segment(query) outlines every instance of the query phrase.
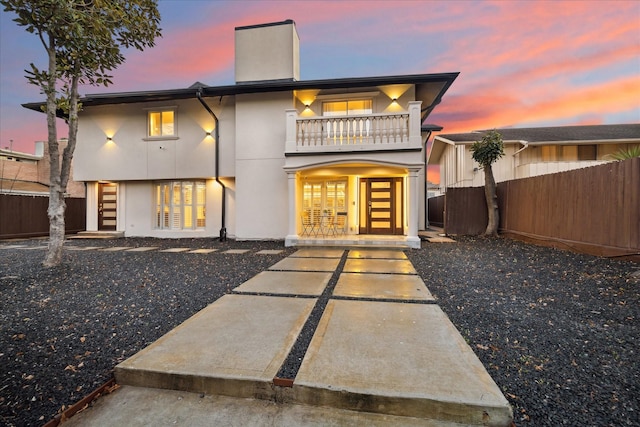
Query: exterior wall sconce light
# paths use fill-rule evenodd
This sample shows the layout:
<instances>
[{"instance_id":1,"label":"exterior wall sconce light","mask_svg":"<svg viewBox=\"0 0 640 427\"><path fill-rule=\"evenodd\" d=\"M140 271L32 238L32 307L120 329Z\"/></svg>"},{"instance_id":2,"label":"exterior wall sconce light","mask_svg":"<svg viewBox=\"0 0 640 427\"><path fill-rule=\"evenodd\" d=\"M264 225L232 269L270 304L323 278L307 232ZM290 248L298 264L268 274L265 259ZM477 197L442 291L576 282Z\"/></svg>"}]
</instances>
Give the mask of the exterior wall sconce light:
<instances>
[{"instance_id":1,"label":"exterior wall sconce light","mask_svg":"<svg viewBox=\"0 0 640 427\"><path fill-rule=\"evenodd\" d=\"M393 97L395 98L392 98L392 104L397 104L397 98Z\"/></svg>"},{"instance_id":2,"label":"exterior wall sconce light","mask_svg":"<svg viewBox=\"0 0 640 427\"><path fill-rule=\"evenodd\" d=\"M210 131L206 131L206 135L207 137L211 137L212 136L212 132Z\"/></svg>"},{"instance_id":3,"label":"exterior wall sconce light","mask_svg":"<svg viewBox=\"0 0 640 427\"><path fill-rule=\"evenodd\" d=\"M107 138L107 142L113 142L113 137L109 136Z\"/></svg>"},{"instance_id":4,"label":"exterior wall sconce light","mask_svg":"<svg viewBox=\"0 0 640 427\"><path fill-rule=\"evenodd\" d=\"M305 111L311 110L310 109L310 104L305 104L304 112Z\"/></svg>"}]
</instances>

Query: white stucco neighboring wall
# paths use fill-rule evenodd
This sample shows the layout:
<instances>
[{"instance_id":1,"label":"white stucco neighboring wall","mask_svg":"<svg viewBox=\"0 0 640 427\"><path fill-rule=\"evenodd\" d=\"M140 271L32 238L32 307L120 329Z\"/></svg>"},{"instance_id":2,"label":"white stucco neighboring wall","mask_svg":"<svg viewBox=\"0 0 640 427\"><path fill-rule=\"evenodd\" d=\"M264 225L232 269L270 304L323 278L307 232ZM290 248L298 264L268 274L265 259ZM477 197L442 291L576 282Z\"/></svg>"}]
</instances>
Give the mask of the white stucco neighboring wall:
<instances>
[{"instance_id":1,"label":"white stucco neighboring wall","mask_svg":"<svg viewBox=\"0 0 640 427\"><path fill-rule=\"evenodd\" d=\"M614 144L608 145L604 144L598 145L598 160L554 161L543 161L531 153L539 147L531 145L525 149L523 144L506 143L504 149L505 155L492 165L495 181L499 182L567 171L603 164L609 161L606 157L606 153L614 152L618 145ZM473 160L470 148L471 144L464 144L450 145L443 146L439 163L440 169L440 189L443 193L449 187L475 187L484 185L484 174L478 163Z\"/></svg>"},{"instance_id":2,"label":"white stucco neighboring wall","mask_svg":"<svg viewBox=\"0 0 640 427\"><path fill-rule=\"evenodd\" d=\"M470 149L470 145L461 145L448 145L444 148L439 162L440 168L440 189L443 193L446 188L454 187L475 187L484 185L484 173L480 166L473 158ZM500 182L513 179L515 178L515 159L514 154L520 147L513 144L509 144L504 147L505 155L492 165L495 182Z\"/></svg>"}]
</instances>

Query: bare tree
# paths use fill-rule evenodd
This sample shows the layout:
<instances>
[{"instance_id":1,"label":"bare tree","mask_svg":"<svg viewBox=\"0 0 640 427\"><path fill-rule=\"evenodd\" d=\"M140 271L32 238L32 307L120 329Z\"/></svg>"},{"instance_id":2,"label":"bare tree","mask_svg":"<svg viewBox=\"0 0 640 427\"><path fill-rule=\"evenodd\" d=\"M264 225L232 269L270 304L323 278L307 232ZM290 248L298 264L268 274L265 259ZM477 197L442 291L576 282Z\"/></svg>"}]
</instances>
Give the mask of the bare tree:
<instances>
[{"instance_id":1,"label":"bare tree","mask_svg":"<svg viewBox=\"0 0 640 427\"><path fill-rule=\"evenodd\" d=\"M61 263L65 231L65 196L77 136L79 103L78 85L83 84L108 86L111 82L109 73L126 60L120 49L133 47L139 50L154 46L155 37L160 37L160 18L156 0L0 0L6 12L16 13L15 22L38 37L47 53L48 61L47 70L39 69L32 63L26 73L29 83L38 86L46 96L45 110L47 119L50 168L50 191L48 213L50 225L48 250L43 265L50 267ZM65 115L69 128L68 143L60 158L57 133L56 117L61 114Z\"/></svg>"}]
</instances>

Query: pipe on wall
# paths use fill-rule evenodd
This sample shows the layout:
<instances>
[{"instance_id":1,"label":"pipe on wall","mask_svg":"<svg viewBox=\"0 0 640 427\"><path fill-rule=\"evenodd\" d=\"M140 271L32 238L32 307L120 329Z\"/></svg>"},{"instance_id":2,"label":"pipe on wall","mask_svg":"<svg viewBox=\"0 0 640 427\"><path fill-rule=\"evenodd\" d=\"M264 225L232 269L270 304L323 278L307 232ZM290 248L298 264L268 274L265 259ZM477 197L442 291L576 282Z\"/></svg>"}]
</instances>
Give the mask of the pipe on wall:
<instances>
[{"instance_id":1,"label":"pipe on wall","mask_svg":"<svg viewBox=\"0 0 640 427\"><path fill-rule=\"evenodd\" d=\"M218 118L215 114L202 98L202 91L200 87L196 93L196 97L205 109L212 117L214 119L215 127L215 181L221 186L222 192L221 215L221 227L219 235L220 241L226 241L227 237L226 222L226 187L219 178L219 149L220 145L219 140L219 122Z\"/></svg>"}]
</instances>

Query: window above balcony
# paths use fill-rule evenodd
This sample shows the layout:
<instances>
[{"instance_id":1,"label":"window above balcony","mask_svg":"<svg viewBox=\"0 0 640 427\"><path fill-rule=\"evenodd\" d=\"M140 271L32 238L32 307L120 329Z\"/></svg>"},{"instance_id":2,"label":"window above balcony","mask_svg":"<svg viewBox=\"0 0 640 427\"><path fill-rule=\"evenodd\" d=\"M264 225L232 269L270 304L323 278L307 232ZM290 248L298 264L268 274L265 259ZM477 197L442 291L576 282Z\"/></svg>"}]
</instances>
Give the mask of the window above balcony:
<instances>
[{"instance_id":1,"label":"window above balcony","mask_svg":"<svg viewBox=\"0 0 640 427\"><path fill-rule=\"evenodd\" d=\"M322 102L322 115L326 117L342 116L365 115L373 113L373 103L372 99L360 99L356 100L334 101Z\"/></svg>"}]
</instances>

